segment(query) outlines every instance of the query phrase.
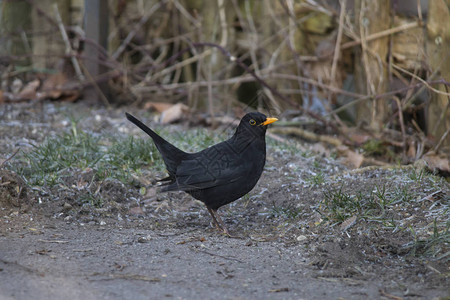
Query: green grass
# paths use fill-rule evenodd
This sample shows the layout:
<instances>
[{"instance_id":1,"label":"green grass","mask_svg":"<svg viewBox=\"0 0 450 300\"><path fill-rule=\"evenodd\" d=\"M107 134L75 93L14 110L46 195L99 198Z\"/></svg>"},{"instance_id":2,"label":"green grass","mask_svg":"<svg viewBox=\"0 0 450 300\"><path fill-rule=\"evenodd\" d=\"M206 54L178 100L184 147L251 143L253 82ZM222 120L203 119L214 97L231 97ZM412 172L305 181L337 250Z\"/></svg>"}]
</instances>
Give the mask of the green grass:
<instances>
[{"instance_id":1,"label":"green grass","mask_svg":"<svg viewBox=\"0 0 450 300\"><path fill-rule=\"evenodd\" d=\"M323 223L339 224L354 216L360 220L366 222L365 229L375 231L386 230L392 233L401 232L410 232L411 241L404 245L405 253L418 257L429 257L448 260L450 255L448 251L450 242L450 222L448 218L448 206L443 203L428 212L436 216L432 225L428 225L421 222L407 220L415 220L415 212L419 209L423 209L419 200L411 190L412 186L406 184L390 188L386 185L376 185L370 190L353 192L351 193L344 191L343 187L326 191L323 198L317 208L323 219ZM426 177L420 175L422 180L432 181L432 176Z\"/></svg>"},{"instance_id":2,"label":"green grass","mask_svg":"<svg viewBox=\"0 0 450 300\"><path fill-rule=\"evenodd\" d=\"M314 185L321 185L325 183L325 179L324 174L320 171L315 175L313 175L306 178L305 181L309 182Z\"/></svg>"},{"instance_id":3,"label":"green grass","mask_svg":"<svg viewBox=\"0 0 450 300\"><path fill-rule=\"evenodd\" d=\"M425 238L419 238L415 232L414 228L412 226L409 228L414 238L415 239L411 242L403 246L409 251L410 255L418 257L418 256L435 257L438 259L443 259L448 262L450 259L450 253L448 250L450 243L450 222L446 222L446 225L444 229L439 230L438 224L436 218L433 223L433 233L429 237Z\"/></svg>"},{"instance_id":4,"label":"green grass","mask_svg":"<svg viewBox=\"0 0 450 300\"><path fill-rule=\"evenodd\" d=\"M105 141L88 133L72 130L71 132L47 139L43 144L36 146L34 150L23 155L15 166L14 171L25 178L30 185L44 186L42 185L51 186L60 183L61 174L67 171L78 169L93 169L97 179L102 180L108 178L115 178L120 180L125 183L129 183L131 179L129 173L130 169L135 171L144 166L157 165L162 166L162 162L159 158L155 158L157 152L151 141L147 141L130 137L126 139Z\"/></svg>"},{"instance_id":5,"label":"green grass","mask_svg":"<svg viewBox=\"0 0 450 300\"><path fill-rule=\"evenodd\" d=\"M324 196L320 204L320 213L328 220L334 222L341 222L357 214L360 218L376 220L383 219L383 217L387 211L392 209L397 205L406 206L413 198L413 196L406 186L397 187L392 191L388 191L386 185L375 185L370 192L357 191L356 193L350 193L344 192L342 186L338 189L324 191Z\"/></svg>"},{"instance_id":6,"label":"green grass","mask_svg":"<svg viewBox=\"0 0 450 300\"><path fill-rule=\"evenodd\" d=\"M414 181L419 182L423 180L426 176L430 174L425 168L417 169L413 168L408 175L409 178Z\"/></svg>"},{"instance_id":7,"label":"green grass","mask_svg":"<svg viewBox=\"0 0 450 300\"><path fill-rule=\"evenodd\" d=\"M301 214L302 210L302 209L297 207L293 204L286 206L279 206L274 203L272 203L272 207L270 213L272 217L278 218L282 217L282 218L294 220L295 219Z\"/></svg>"},{"instance_id":8,"label":"green grass","mask_svg":"<svg viewBox=\"0 0 450 300\"><path fill-rule=\"evenodd\" d=\"M148 137L138 138L131 136L123 138L113 137L100 137L91 133L81 131L77 125L76 121L72 120L72 125L69 131L56 136L47 138L42 144L35 147L32 151L18 156L9 168L23 177L29 185L34 186L52 187L58 184L66 185L63 180L64 176L79 171L93 169L95 180L117 179L126 184L134 183L133 173L140 175L144 168L157 172L165 172L165 167L160 155L153 143L152 139ZM205 129L191 130L182 133L170 134L165 131L161 134L178 147L187 152L194 152L203 149L227 138L227 133L215 134Z\"/></svg>"}]
</instances>

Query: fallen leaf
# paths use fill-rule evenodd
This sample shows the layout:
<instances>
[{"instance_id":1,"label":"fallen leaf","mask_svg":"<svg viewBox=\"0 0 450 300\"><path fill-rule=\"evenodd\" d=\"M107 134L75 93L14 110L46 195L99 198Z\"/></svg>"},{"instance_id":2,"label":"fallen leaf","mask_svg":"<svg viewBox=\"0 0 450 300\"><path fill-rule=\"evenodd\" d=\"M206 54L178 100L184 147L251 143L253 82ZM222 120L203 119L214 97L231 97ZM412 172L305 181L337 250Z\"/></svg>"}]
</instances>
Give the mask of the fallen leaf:
<instances>
[{"instance_id":1,"label":"fallen leaf","mask_svg":"<svg viewBox=\"0 0 450 300\"><path fill-rule=\"evenodd\" d=\"M450 163L448 157L447 157L443 154L437 154L437 153L433 151L428 151L423 157L427 164L429 169L434 172L450 172Z\"/></svg>"},{"instance_id":2,"label":"fallen leaf","mask_svg":"<svg viewBox=\"0 0 450 300\"><path fill-rule=\"evenodd\" d=\"M330 151L324 147L323 143L315 143L311 148L312 151L321 155L328 157L330 156Z\"/></svg>"},{"instance_id":3,"label":"fallen leaf","mask_svg":"<svg viewBox=\"0 0 450 300\"><path fill-rule=\"evenodd\" d=\"M368 136L370 135L354 132L348 134L349 138L358 145L361 145L367 142L371 137L372 136Z\"/></svg>"},{"instance_id":4,"label":"fallen leaf","mask_svg":"<svg viewBox=\"0 0 450 300\"><path fill-rule=\"evenodd\" d=\"M411 141L408 146L408 149L406 153L407 157L412 158L412 159L416 158L416 145L414 141Z\"/></svg>"},{"instance_id":5,"label":"fallen leaf","mask_svg":"<svg viewBox=\"0 0 450 300\"><path fill-rule=\"evenodd\" d=\"M338 154L342 157L343 157L342 163L352 168L359 168L362 164L364 160L364 156L363 155L352 150L347 146L343 145L341 145L337 147Z\"/></svg>"},{"instance_id":6,"label":"fallen leaf","mask_svg":"<svg viewBox=\"0 0 450 300\"><path fill-rule=\"evenodd\" d=\"M188 108L185 104L179 103L175 105L174 105L162 112L160 120L161 123L164 124L173 123L171 122L179 121L182 117L188 110Z\"/></svg>"},{"instance_id":7,"label":"fallen leaf","mask_svg":"<svg viewBox=\"0 0 450 300\"><path fill-rule=\"evenodd\" d=\"M349 218L342 222L341 226L340 224L340 229L343 231L345 231L355 224L356 222L357 217L355 216L353 216Z\"/></svg>"},{"instance_id":8,"label":"fallen leaf","mask_svg":"<svg viewBox=\"0 0 450 300\"><path fill-rule=\"evenodd\" d=\"M26 84L28 85L26 85L20 92L18 96L19 99L30 100L36 99L36 92L38 88L40 85L40 81L37 79L36 79Z\"/></svg>"},{"instance_id":9,"label":"fallen leaf","mask_svg":"<svg viewBox=\"0 0 450 300\"><path fill-rule=\"evenodd\" d=\"M144 109L147 110L153 110L159 113L161 113L166 110L175 105L171 103L161 102L146 102L144 105Z\"/></svg>"},{"instance_id":10,"label":"fallen leaf","mask_svg":"<svg viewBox=\"0 0 450 300\"><path fill-rule=\"evenodd\" d=\"M63 73L58 73L50 75L43 83L42 88L43 93L44 92L49 92L62 89L64 84L68 81L67 76Z\"/></svg>"}]
</instances>

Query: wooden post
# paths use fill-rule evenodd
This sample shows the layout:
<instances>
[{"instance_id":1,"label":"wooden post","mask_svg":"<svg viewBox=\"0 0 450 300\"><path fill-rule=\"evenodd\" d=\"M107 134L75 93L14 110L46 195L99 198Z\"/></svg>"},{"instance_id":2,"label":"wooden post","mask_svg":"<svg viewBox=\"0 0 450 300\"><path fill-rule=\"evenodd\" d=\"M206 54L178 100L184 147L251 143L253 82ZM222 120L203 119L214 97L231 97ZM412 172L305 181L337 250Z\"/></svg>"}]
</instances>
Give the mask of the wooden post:
<instances>
[{"instance_id":1,"label":"wooden post","mask_svg":"<svg viewBox=\"0 0 450 300\"><path fill-rule=\"evenodd\" d=\"M355 66L355 76L357 92L364 94L374 95L385 93L388 88L388 74L387 69L383 63L386 61L389 47L389 37L385 37L371 41L365 41L365 36L385 30L390 28L390 0L371 1L365 0L357 0L355 3L355 28L360 31L362 43L361 49L356 53ZM376 131L380 131L384 125L384 122L387 116L388 108L386 99L373 99L359 104L357 107L357 113L356 117L358 123L367 122L370 127Z\"/></svg>"},{"instance_id":2,"label":"wooden post","mask_svg":"<svg viewBox=\"0 0 450 300\"><path fill-rule=\"evenodd\" d=\"M85 26L86 38L92 42L86 42L85 45L84 55L86 58L84 63L87 73L87 80L92 82L93 85L86 89L85 94L86 100L96 102L101 99L101 100L105 101L109 95L107 84L103 83L97 85L94 81L97 76L104 72L104 69L100 63L100 52L97 46L107 49L108 25L108 0L85 0Z\"/></svg>"},{"instance_id":3,"label":"wooden post","mask_svg":"<svg viewBox=\"0 0 450 300\"><path fill-rule=\"evenodd\" d=\"M31 53L31 45L30 41L26 35L26 32L31 28L31 8L29 2L22 0L17 1L0 1L0 55L8 56L13 55L22 56L26 57L15 61L16 64L23 66L29 66L30 60L25 55Z\"/></svg>"},{"instance_id":4,"label":"wooden post","mask_svg":"<svg viewBox=\"0 0 450 300\"><path fill-rule=\"evenodd\" d=\"M448 82L450 81L450 5L444 0L433 0L429 2L429 11L427 25L427 51L428 63L432 72L438 71L436 78L442 78ZM427 112L427 134L435 137L437 143L443 136L450 127L450 112L449 97L443 94L431 92L431 100ZM450 146L450 134L442 143L441 150L449 152ZM433 86L443 92L450 92L443 84Z\"/></svg>"}]
</instances>

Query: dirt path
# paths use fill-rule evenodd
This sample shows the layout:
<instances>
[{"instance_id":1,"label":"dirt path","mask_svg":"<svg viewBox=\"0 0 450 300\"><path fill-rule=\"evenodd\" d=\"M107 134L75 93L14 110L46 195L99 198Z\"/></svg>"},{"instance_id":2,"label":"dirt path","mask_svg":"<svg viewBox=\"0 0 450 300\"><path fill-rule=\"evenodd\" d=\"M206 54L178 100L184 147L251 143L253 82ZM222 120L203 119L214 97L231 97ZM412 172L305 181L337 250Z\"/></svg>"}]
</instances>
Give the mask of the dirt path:
<instances>
[{"instance_id":1,"label":"dirt path","mask_svg":"<svg viewBox=\"0 0 450 300\"><path fill-rule=\"evenodd\" d=\"M103 165L80 169L68 167L32 186L18 179L13 170L31 183L30 160L20 154L0 169L0 299L343 299L431 299L449 296L448 229L449 185L443 179L409 170L372 170L352 173L336 160L302 151L291 145L269 143L266 168L260 181L250 195L219 210L230 231L241 238L227 238L210 227L210 218L204 206L184 193L152 194L150 188L142 195L142 183L125 184L116 179L94 177ZM125 121L122 110L91 109L78 105L45 105L10 106L0 113L0 152L3 159L19 148L25 153L32 153L48 138L66 132L78 132L77 140L83 138L82 133L92 132L92 136L120 138L140 133ZM143 173L136 172L134 176L141 182L145 179L149 182L160 175L153 167L145 167ZM112 148L111 139L100 140L100 150ZM101 200L101 206L91 200Z\"/></svg>"},{"instance_id":2,"label":"dirt path","mask_svg":"<svg viewBox=\"0 0 450 300\"><path fill-rule=\"evenodd\" d=\"M328 278L312 268L302 245L287 246L280 241L258 242L249 238L234 239L221 236L214 232L205 232L201 230L177 230L170 232L156 232L151 230L94 225L72 225L50 220L13 224L14 228L7 228L0 238L0 294L7 299L64 299L164 299L314 299L374 299L379 297L378 288L384 288L383 284L373 276L371 280L361 280Z\"/></svg>"}]
</instances>

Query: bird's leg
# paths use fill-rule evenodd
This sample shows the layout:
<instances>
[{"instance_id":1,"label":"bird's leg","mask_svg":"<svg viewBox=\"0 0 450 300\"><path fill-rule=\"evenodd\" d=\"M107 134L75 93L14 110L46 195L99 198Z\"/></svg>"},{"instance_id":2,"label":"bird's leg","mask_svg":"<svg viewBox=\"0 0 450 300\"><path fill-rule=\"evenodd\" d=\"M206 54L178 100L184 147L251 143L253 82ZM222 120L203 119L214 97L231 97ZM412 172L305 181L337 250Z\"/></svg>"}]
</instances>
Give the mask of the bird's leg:
<instances>
[{"instance_id":1,"label":"bird's leg","mask_svg":"<svg viewBox=\"0 0 450 300\"><path fill-rule=\"evenodd\" d=\"M213 221L213 222L215 226L218 230L223 230L223 229L219 224L216 218L216 216L214 210L210 208L207 208L209 213L211 214Z\"/></svg>"},{"instance_id":2,"label":"bird's leg","mask_svg":"<svg viewBox=\"0 0 450 300\"><path fill-rule=\"evenodd\" d=\"M221 230L226 234L231 237L232 237L230 233L229 233L220 216L217 212L218 211L210 208L207 208L212 217L214 223L217 229Z\"/></svg>"}]
</instances>

